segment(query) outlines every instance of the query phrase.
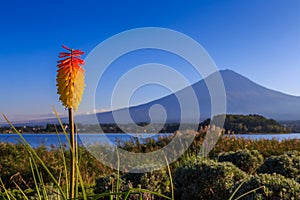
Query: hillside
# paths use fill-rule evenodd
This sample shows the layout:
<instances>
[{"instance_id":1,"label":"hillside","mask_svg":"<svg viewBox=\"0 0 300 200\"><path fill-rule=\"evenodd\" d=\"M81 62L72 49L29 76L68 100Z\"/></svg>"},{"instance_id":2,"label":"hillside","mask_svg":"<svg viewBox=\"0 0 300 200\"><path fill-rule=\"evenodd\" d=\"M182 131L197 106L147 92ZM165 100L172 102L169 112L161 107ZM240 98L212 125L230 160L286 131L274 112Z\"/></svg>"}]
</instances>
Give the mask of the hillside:
<instances>
[{"instance_id":1,"label":"hillside","mask_svg":"<svg viewBox=\"0 0 300 200\"><path fill-rule=\"evenodd\" d=\"M288 95L280 92L269 89L257 84L249 79L231 70L221 70L220 73L223 79L226 94L227 106L227 114L240 114L244 115L253 114L253 113L278 120L300 120L300 97ZM129 112L131 116L136 123L145 122L150 122L149 113L150 108L155 104L159 104L163 106L166 112L168 123L189 122L192 117L195 110L193 106L188 106L185 108L187 113L191 113L191 116L187 116L185 119L181 119L181 114L180 105L177 98L179 96L187 102L187 105L189 105L189 90L194 90L198 100L198 104L201 116L200 116L199 122L211 117L211 102L209 93L205 81L214 80L215 74L212 74L205 79L198 82L187 88L185 88L175 93L148 103L136 106L130 107ZM25 122L13 123L20 125L45 125L48 123L57 123L56 117L51 119L35 120L29 120ZM107 112L103 113L97 113L98 120L102 124L115 123L112 112ZM84 124L89 124L95 118L90 115L80 115L75 118L76 121ZM114 111L119 117L124 124L129 123L126 109L122 109ZM158 115L153 118L153 122L161 122L161 115ZM62 118L63 122L67 122L68 118Z\"/></svg>"},{"instance_id":2,"label":"hillside","mask_svg":"<svg viewBox=\"0 0 300 200\"><path fill-rule=\"evenodd\" d=\"M226 115L224 126L225 131L228 135L233 133L237 134L256 133L290 133L292 129L283 126L276 121L272 119L268 119L263 116L259 115L251 115L253 114L247 115L236 115L228 114L230 115ZM201 123L199 125L203 127L206 126L210 123L210 119L208 119ZM221 117L223 118L225 116L215 116L217 117Z\"/></svg>"},{"instance_id":3,"label":"hillside","mask_svg":"<svg viewBox=\"0 0 300 200\"><path fill-rule=\"evenodd\" d=\"M291 120L300 119L300 97L292 96L266 88L257 84L245 77L231 70L222 70L220 73L223 79L225 88L227 103L227 114L241 114L246 115L254 113L278 120ZM189 90L193 89L198 99L198 104L201 114L199 121L203 120L210 117L211 109L211 102L209 93L205 82L208 81L214 80L216 74L212 74L206 78L206 81L202 80L189 87L170 95L154 101L144 104L138 106L130 107L129 111L134 121L138 123L141 122L150 122L149 111L152 105L159 104L163 106L167 115L167 122L174 123L181 121L188 122L192 114L195 110L195 108L191 106L185 108L191 115L186 117L186 119L180 119L181 115L180 105L177 98L179 96L185 98L185 101L189 102ZM99 113L98 116L100 123L110 123L114 121L113 119L112 112L108 112L104 113ZM128 120L126 116L126 109L121 109L114 112L118 114L125 124ZM160 116L155 116L154 121L161 121Z\"/></svg>"}]
</instances>

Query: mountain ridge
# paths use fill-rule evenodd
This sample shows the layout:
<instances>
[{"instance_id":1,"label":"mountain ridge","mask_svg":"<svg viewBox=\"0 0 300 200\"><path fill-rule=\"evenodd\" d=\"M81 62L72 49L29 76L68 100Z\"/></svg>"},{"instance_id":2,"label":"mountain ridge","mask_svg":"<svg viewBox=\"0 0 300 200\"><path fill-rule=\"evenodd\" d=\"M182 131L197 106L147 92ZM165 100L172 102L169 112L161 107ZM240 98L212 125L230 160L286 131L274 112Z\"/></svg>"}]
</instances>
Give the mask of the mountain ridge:
<instances>
[{"instance_id":1,"label":"mountain ridge","mask_svg":"<svg viewBox=\"0 0 300 200\"><path fill-rule=\"evenodd\" d=\"M219 71L224 83L224 88L226 93L227 107L227 114L240 114L244 115L253 114L257 114L262 115L268 118L272 118L278 120L295 120L300 119L300 97L287 94L262 86L248 78L230 69L227 69ZM149 110L153 105L158 104L162 105L165 108L167 116L167 122L179 122L180 110L179 103L176 97L178 95L185 98L187 88L194 90L198 100L199 108L201 113L201 117L200 121L210 117L210 110L211 102L209 93L205 81L213 77L217 73L213 73L207 77L189 86L174 93L155 100L128 108L132 118L136 123L143 122L150 122L149 114ZM97 113L97 116L100 123L113 123L115 122L112 115L112 111ZM76 116L75 120L82 122L88 123L90 116L88 115ZM124 117L127 108L125 108L114 111ZM28 121L27 119L27 124L33 123L42 124L44 120L38 121L40 120ZM45 119L44 122L50 123L52 119ZM129 123L128 119L124 119L123 123ZM194 108L192 107L187 111L193 112ZM62 118L63 121L67 122L67 118ZM57 119L53 119L53 122L57 122ZM159 121L161 119L153 119Z\"/></svg>"},{"instance_id":2,"label":"mountain ridge","mask_svg":"<svg viewBox=\"0 0 300 200\"><path fill-rule=\"evenodd\" d=\"M295 119L300 119L300 97L273 90L260 85L248 78L229 69L219 71L223 80L226 94L227 106L227 114L259 114L267 117L281 120L286 119L294 120ZM161 104L167 111L169 122L175 121L174 116L179 117L179 111L175 112L178 106L178 102L176 102L174 94L171 94L156 100L129 108L131 115L134 119L135 122L150 121L148 116L148 111L153 104ZM210 109L211 103L208 89L205 83L205 79L209 79L217 74L212 74L207 77L197 82L190 86L195 92L198 98L200 111L202 111L202 120L210 116ZM98 114L99 121L107 122L104 116L112 112ZM175 93L183 96L187 87ZM123 109L119 110L121 114ZM191 112L194 110L191 107Z\"/></svg>"}]
</instances>

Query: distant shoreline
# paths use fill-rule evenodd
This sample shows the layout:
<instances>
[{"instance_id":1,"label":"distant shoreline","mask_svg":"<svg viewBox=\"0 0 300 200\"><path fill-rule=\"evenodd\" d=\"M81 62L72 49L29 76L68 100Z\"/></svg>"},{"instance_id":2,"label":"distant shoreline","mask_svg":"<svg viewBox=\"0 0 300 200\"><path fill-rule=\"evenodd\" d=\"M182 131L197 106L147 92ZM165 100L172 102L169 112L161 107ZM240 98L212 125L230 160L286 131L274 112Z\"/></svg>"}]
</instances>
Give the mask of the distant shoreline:
<instances>
[{"instance_id":1,"label":"distant shoreline","mask_svg":"<svg viewBox=\"0 0 300 200\"><path fill-rule=\"evenodd\" d=\"M256 134L263 134L267 135L278 134L300 134L300 132L273 132L275 133L270 132L264 133L266 132L246 132L244 133L225 133L222 135L238 135L251 134L255 135ZM96 132L81 132L78 134L136 134L136 133L128 132L106 132L102 133ZM57 132L59 133L53 132L21 132L20 134L56 134L66 134L63 132ZM18 133L12 132L0 132L0 136L2 134L16 134ZM164 132L161 132L157 133L153 133L155 134L171 134L174 132L168 132L170 133ZM143 132L138 132L137 134L153 134L151 133ZM69 134L69 132L66 133Z\"/></svg>"},{"instance_id":2,"label":"distant shoreline","mask_svg":"<svg viewBox=\"0 0 300 200\"><path fill-rule=\"evenodd\" d=\"M215 121L223 121L224 125L222 128L225 134L231 135L232 134L281 134L296 133L300 132L300 121L278 122L272 119L268 119L263 116L255 114L244 115L236 114L229 114L225 115L217 115L213 117L212 123ZM100 132L107 133L142 133L153 132L153 130L161 130L157 133L173 133L179 130L196 130L200 132L206 132L211 125L211 119L209 118L198 124L171 122L162 124L158 123L151 124L151 129L147 130L148 122L141 122L134 124L123 124L121 125L113 123L104 124L100 124L101 129L99 129L99 124L76 124L76 128L79 133L96 133ZM61 128L61 124L48 124L44 126L25 126L14 126L21 133L27 133L34 134L38 133L42 134L57 133L63 133L65 129L68 133L68 123L64 123ZM10 127L0 127L0 133L12 133L15 131Z\"/></svg>"}]
</instances>

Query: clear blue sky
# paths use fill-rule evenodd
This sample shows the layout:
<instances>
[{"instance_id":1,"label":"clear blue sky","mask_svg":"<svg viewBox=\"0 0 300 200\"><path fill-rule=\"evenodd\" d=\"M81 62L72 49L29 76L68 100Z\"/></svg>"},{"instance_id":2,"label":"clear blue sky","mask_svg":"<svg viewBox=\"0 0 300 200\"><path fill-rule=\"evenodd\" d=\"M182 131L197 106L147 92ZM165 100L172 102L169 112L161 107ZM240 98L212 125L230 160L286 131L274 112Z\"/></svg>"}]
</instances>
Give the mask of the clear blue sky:
<instances>
[{"instance_id":1,"label":"clear blue sky","mask_svg":"<svg viewBox=\"0 0 300 200\"><path fill-rule=\"evenodd\" d=\"M100 42L115 34L129 29L149 26L170 28L181 32L195 39L205 48L220 69L231 69L248 77L261 85L286 93L300 96L300 0L231 0L159 1L131 1L114 1L110 0L104 1L21 1L12 0L1 2L0 11L1 24L0 41L0 65L1 69L0 78L1 89L0 112L5 113L12 119L19 119L25 116L46 115L51 112L51 104L55 106L60 112L64 111L59 103L55 83L57 55L61 50L61 44L81 49L88 53Z\"/></svg>"}]
</instances>

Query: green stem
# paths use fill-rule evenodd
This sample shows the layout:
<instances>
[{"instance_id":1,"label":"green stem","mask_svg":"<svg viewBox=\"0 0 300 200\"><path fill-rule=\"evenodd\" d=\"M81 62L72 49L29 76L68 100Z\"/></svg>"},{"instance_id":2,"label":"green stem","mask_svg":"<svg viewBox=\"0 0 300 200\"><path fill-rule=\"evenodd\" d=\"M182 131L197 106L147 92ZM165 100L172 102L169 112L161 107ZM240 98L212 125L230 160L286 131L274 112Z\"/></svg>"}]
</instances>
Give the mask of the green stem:
<instances>
[{"instance_id":1,"label":"green stem","mask_svg":"<svg viewBox=\"0 0 300 200\"><path fill-rule=\"evenodd\" d=\"M73 112L72 108L70 108L68 109L69 113L69 120L70 138L71 147L70 150L71 155L70 170L70 193L69 191L70 197L71 199L75 198L75 186L76 162L75 148L74 127L74 123Z\"/></svg>"}]
</instances>

